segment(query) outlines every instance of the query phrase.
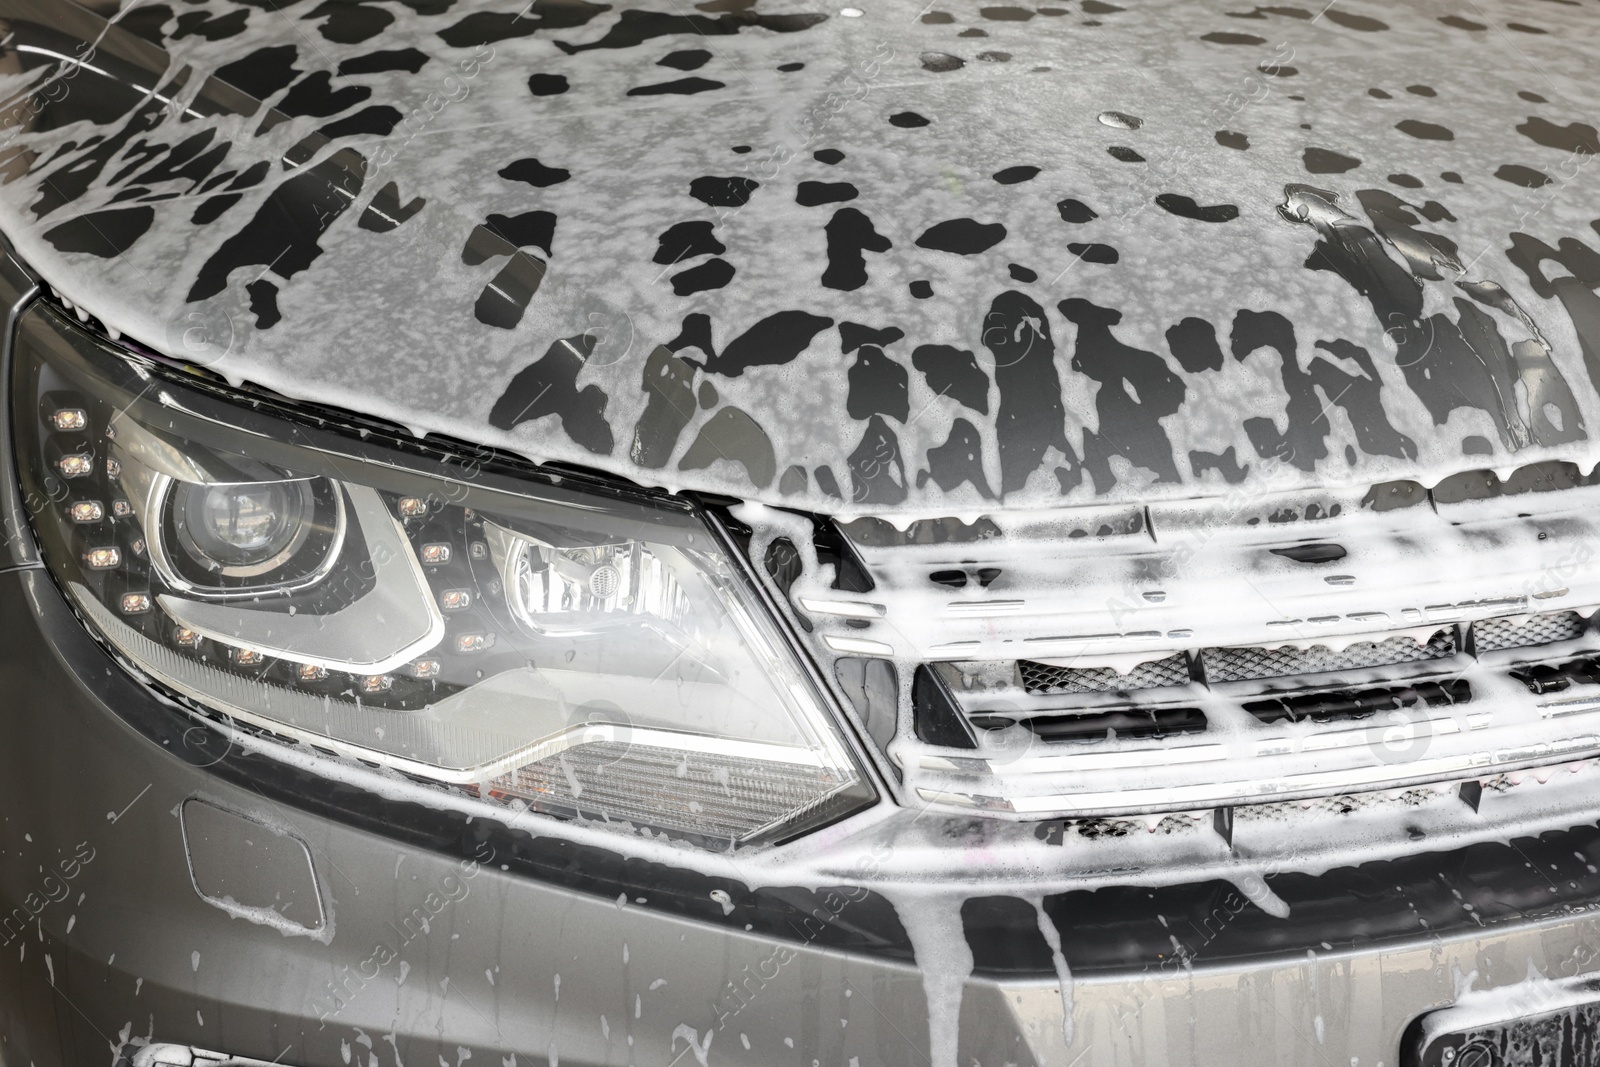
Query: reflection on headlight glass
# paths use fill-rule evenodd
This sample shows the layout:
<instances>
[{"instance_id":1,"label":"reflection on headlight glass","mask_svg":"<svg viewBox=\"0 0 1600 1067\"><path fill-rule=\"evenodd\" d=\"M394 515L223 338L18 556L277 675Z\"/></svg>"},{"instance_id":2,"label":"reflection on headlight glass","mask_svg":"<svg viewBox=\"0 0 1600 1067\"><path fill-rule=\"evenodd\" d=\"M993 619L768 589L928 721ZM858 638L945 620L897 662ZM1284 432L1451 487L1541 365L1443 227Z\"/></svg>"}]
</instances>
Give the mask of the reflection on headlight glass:
<instances>
[{"instance_id":1,"label":"reflection on headlight glass","mask_svg":"<svg viewBox=\"0 0 1600 1067\"><path fill-rule=\"evenodd\" d=\"M724 542L693 507L678 501L501 475L454 479L370 446L343 452L332 435L236 405L212 387L190 388L169 371L118 353L49 309L39 308L20 327L13 395L19 468L47 563L95 631L146 674L202 707L260 731L477 794L555 814L659 831L722 848L788 836L852 810L872 797L817 688Z\"/></svg>"}]
</instances>

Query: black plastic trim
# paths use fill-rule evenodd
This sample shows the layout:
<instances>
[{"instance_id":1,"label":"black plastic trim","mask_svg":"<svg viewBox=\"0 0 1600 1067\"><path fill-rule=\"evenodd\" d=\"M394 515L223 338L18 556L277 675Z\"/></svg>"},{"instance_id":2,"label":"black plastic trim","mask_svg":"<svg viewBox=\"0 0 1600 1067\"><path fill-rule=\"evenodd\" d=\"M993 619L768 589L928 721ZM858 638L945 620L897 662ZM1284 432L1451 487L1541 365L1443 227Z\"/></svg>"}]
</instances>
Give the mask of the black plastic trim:
<instances>
[{"instance_id":1,"label":"black plastic trim","mask_svg":"<svg viewBox=\"0 0 1600 1067\"><path fill-rule=\"evenodd\" d=\"M1453 936L1486 935L1501 927L1589 912L1600 906L1600 826L1589 825L1501 842L1486 842L1447 852L1436 851L1331 870L1320 875L1292 872L1266 875L1265 886L1289 907L1287 917L1278 918L1255 906L1242 888L1220 881L1156 888L1109 888L1045 896L1044 909L1063 931L1063 950L1074 975L1136 971L1178 973L1173 968L1226 966L1326 952L1387 950ZM987 973L1005 973L1005 960L985 959Z\"/></svg>"},{"instance_id":2,"label":"black plastic trim","mask_svg":"<svg viewBox=\"0 0 1600 1067\"><path fill-rule=\"evenodd\" d=\"M0 541L0 568L40 565L40 558L27 521L14 472L11 437L9 393L11 357L16 324L23 312L39 293L39 279L18 258L4 237L0 235L0 314L4 318L0 342Z\"/></svg>"},{"instance_id":3,"label":"black plastic trim","mask_svg":"<svg viewBox=\"0 0 1600 1067\"><path fill-rule=\"evenodd\" d=\"M918 739L927 744L970 750L977 749L976 739L969 724L939 673L927 664L918 664L913 679L912 695L915 733Z\"/></svg>"}]
</instances>

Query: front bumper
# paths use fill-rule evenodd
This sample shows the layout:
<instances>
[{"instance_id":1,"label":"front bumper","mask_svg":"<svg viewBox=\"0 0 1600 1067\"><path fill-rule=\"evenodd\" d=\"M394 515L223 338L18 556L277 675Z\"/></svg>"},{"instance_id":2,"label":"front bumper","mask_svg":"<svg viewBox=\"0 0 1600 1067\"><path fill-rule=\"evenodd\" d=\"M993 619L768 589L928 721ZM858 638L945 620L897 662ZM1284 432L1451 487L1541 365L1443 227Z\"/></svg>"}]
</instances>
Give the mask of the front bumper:
<instances>
[{"instance_id":1,"label":"front bumper","mask_svg":"<svg viewBox=\"0 0 1600 1067\"><path fill-rule=\"evenodd\" d=\"M888 947L860 952L670 913L650 899L669 879L659 871L616 874L609 894L550 884L484 858L470 874L462 856L409 844L307 810L204 768L178 735L162 745L125 721L131 708L172 715L89 639L42 568L0 572L0 885L0 914L26 918L0 948L0 1062L51 1067L105 1062L146 1042L174 1043L302 1067L465 1062L608 1064L764 1063L894 1065L940 1063L950 1050L929 1048L929 997L919 970ZM1364 949L1233 955L1230 925L1251 925L1253 904L1223 900L1208 915L1170 918L1171 952L1129 941L1120 964L1103 908L1086 910L1082 930L1057 911L1070 982L1004 972L1025 969L1007 927L970 915L965 935L978 967L955 1000L939 995L941 967L930 963L933 1012L960 1013L956 1062L963 1064L1396 1063L1403 1034L1416 1017L1465 990L1594 971L1600 935L1590 868L1600 864L1600 834L1513 845L1545 866L1544 844L1579 853L1568 869L1547 871L1552 901L1567 901L1565 915L1490 923L1477 932L1376 942ZM304 843L325 923L282 867L277 870L304 926L263 924L197 892L195 840L185 841L184 803L199 801L253 818L266 836ZM1129 891L1117 909L1159 911L1170 893ZM1440 855L1438 880L1460 876L1461 855ZM250 892L273 895L271 870L260 869Z\"/></svg>"}]
</instances>

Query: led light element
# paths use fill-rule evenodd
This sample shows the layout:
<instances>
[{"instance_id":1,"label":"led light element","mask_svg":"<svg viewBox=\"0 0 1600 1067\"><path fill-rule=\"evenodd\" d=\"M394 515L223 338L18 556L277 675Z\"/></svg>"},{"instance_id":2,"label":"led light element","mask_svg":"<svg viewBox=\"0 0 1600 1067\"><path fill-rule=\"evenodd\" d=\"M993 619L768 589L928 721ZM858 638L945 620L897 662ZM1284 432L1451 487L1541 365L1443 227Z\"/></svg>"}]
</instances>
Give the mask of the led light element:
<instances>
[{"instance_id":1,"label":"led light element","mask_svg":"<svg viewBox=\"0 0 1600 1067\"><path fill-rule=\"evenodd\" d=\"M471 603L471 593L465 590L448 590L440 595L440 606L443 611L450 612L455 612L463 610L469 607Z\"/></svg>"},{"instance_id":2,"label":"led light element","mask_svg":"<svg viewBox=\"0 0 1600 1067\"><path fill-rule=\"evenodd\" d=\"M429 508L426 501L415 497L404 497L399 502L399 510L402 517L407 519L418 518L428 515Z\"/></svg>"},{"instance_id":3,"label":"led light element","mask_svg":"<svg viewBox=\"0 0 1600 1067\"><path fill-rule=\"evenodd\" d=\"M163 593L158 600L165 611L180 623L220 642L259 648L277 657L360 674L388 672L438 644L445 626L399 524L373 489L349 486L342 489L368 538L365 576L370 574L371 588L352 603L324 609L323 614L299 613L288 615L272 607L235 604L229 600L189 598ZM321 566L312 574L325 573Z\"/></svg>"},{"instance_id":4,"label":"led light element","mask_svg":"<svg viewBox=\"0 0 1600 1067\"><path fill-rule=\"evenodd\" d=\"M452 555L452 550L450 545L446 543L432 543L421 546L421 558L423 563L429 565L441 565L450 562Z\"/></svg>"},{"instance_id":5,"label":"led light element","mask_svg":"<svg viewBox=\"0 0 1600 1067\"><path fill-rule=\"evenodd\" d=\"M72 505L69 512L72 519L75 523L84 524L99 522L104 516L104 507L99 501L81 501Z\"/></svg>"},{"instance_id":6,"label":"led light element","mask_svg":"<svg viewBox=\"0 0 1600 1067\"><path fill-rule=\"evenodd\" d=\"M82 409L63 409L52 413L51 422L56 430L65 432L80 431L87 427L87 415Z\"/></svg>"},{"instance_id":7,"label":"led light element","mask_svg":"<svg viewBox=\"0 0 1600 1067\"><path fill-rule=\"evenodd\" d=\"M119 567L122 561L122 555L120 549L113 547L92 548L84 557L84 561L89 568L95 570L107 570Z\"/></svg>"},{"instance_id":8,"label":"led light element","mask_svg":"<svg viewBox=\"0 0 1600 1067\"><path fill-rule=\"evenodd\" d=\"M92 473L94 469L94 461L91 455L75 454L60 457L56 462L57 469L62 476L69 479L82 478Z\"/></svg>"},{"instance_id":9,"label":"led light element","mask_svg":"<svg viewBox=\"0 0 1600 1067\"><path fill-rule=\"evenodd\" d=\"M152 609L152 599L147 593L129 593L123 595L120 602L123 614L146 614Z\"/></svg>"},{"instance_id":10,"label":"led light element","mask_svg":"<svg viewBox=\"0 0 1600 1067\"><path fill-rule=\"evenodd\" d=\"M597 567L589 574L588 583L591 594L598 600L608 600L616 595L621 585L621 571L614 565L607 563Z\"/></svg>"}]
</instances>

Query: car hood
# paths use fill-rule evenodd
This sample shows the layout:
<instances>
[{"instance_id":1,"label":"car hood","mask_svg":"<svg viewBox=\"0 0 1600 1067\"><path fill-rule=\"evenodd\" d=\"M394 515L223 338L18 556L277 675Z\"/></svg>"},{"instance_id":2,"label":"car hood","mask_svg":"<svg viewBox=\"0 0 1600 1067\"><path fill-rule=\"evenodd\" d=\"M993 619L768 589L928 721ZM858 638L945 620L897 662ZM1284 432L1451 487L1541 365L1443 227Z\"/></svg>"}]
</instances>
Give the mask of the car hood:
<instances>
[{"instance_id":1,"label":"car hood","mask_svg":"<svg viewBox=\"0 0 1600 1067\"><path fill-rule=\"evenodd\" d=\"M1364 486L1564 460L1592 469L1600 420L1600 267L1592 33L1584 11L1549 3L1519 21L1457 14L1455 4L1269 6L1087 0L1031 5L880 1L858 10L795 0L610 5L582 0L142 3L105 21L57 0L4 0L0 229L60 295L139 345L298 397L346 407L406 426L665 485L838 514L961 514L1095 502L1129 504L1243 491Z\"/></svg>"}]
</instances>

